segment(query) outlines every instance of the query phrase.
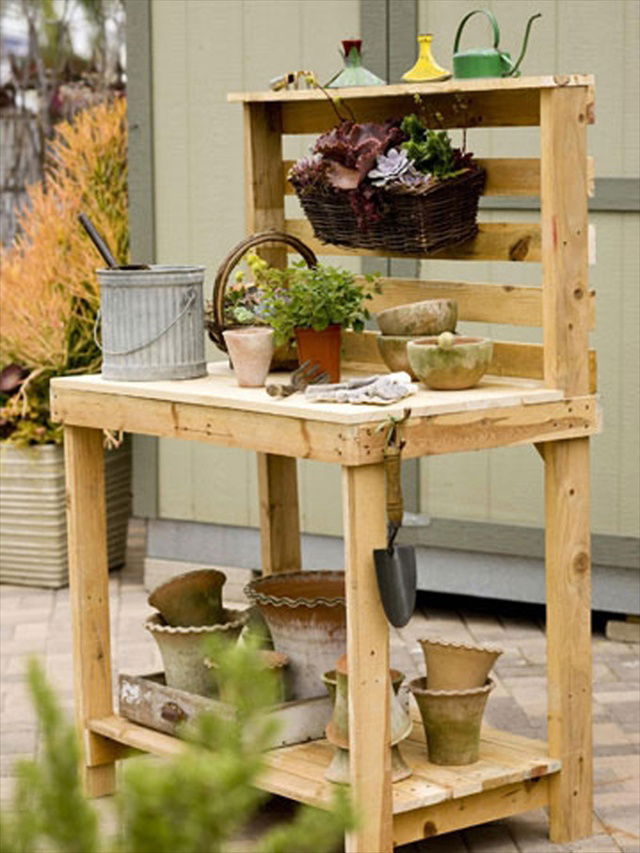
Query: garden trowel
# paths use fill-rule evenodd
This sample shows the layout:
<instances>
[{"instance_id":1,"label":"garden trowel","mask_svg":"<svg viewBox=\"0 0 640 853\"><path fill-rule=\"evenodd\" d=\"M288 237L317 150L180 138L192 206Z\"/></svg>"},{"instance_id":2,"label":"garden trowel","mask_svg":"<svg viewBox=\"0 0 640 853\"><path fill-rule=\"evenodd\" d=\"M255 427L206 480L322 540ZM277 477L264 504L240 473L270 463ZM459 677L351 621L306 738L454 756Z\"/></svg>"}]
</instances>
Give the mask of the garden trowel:
<instances>
[{"instance_id":1,"label":"garden trowel","mask_svg":"<svg viewBox=\"0 0 640 853\"><path fill-rule=\"evenodd\" d=\"M407 624L413 613L415 606L417 585L415 551L413 546L395 546L394 542L402 523L403 513L403 500L401 482L401 452L405 442L399 439L399 425L408 418L411 410L406 410L402 420L392 420L388 429L384 452L384 461L386 485L387 531L387 546L383 549L375 549L373 553L380 596L387 619L395 627L402 627Z\"/></svg>"}]
</instances>

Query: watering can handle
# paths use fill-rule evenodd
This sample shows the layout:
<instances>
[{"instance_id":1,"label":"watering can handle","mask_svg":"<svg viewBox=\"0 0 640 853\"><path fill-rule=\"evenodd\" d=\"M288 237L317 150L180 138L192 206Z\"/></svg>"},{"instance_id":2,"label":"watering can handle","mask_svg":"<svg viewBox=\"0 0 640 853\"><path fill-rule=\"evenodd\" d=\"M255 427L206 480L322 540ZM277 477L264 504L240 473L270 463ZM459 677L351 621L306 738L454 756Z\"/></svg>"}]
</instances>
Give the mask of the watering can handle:
<instances>
[{"instance_id":1,"label":"watering can handle","mask_svg":"<svg viewBox=\"0 0 640 853\"><path fill-rule=\"evenodd\" d=\"M463 28L467 21L474 15L480 13L485 15L490 21L493 31L494 41L493 45L494 49L499 50L499 45L500 33L498 24L496 19L491 11L483 9L476 9L464 16L459 25L455 38L453 52L454 54L458 53L458 47Z\"/></svg>"}]
</instances>

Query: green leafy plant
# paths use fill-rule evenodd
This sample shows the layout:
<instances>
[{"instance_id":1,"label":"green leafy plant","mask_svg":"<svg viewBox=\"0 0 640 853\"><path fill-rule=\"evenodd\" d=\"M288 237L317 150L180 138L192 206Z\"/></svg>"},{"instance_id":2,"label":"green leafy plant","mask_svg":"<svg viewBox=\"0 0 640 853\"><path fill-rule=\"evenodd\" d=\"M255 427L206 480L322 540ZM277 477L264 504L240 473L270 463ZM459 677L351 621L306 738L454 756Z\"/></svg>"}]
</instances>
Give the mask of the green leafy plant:
<instances>
[{"instance_id":1,"label":"green leafy plant","mask_svg":"<svg viewBox=\"0 0 640 853\"><path fill-rule=\"evenodd\" d=\"M273 674L264 670L252 644L230 646L218 641L205 651L218 661L217 678L224 680L226 694L236 707L236 716L227 720L205 712L182 730L186 748L179 756L149 765L148 758L128 759L115 803L119 826L115 836L108 836L102 831L93 805L83 797L78 769L80 756L74 730L61 711L37 661L30 662L28 678L44 741L40 757L17 764L17 783L11 808L0 813L1 853L31 853L44 849L62 853L216 853L239 849L263 853L332 853L344 833L354 827L354 818L346 795L338 790L332 810L320 812L308 807L300 808L290 823L272 829L256 841L236 839L267 796L254 785L264 766L264 751L273 743L274 723L263 711L276 700L277 690Z\"/></svg>"},{"instance_id":2,"label":"green leafy plant","mask_svg":"<svg viewBox=\"0 0 640 853\"><path fill-rule=\"evenodd\" d=\"M261 295L261 318L274 328L276 343L280 345L290 341L296 328L310 328L320 332L333 324L359 332L363 330L370 313L365 303L372 298L374 292L380 292L381 287L378 276L367 275L361 283L351 271L321 264L309 268L302 260L284 269L271 267L256 255L249 255L247 261Z\"/></svg>"},{"instance_id":3,"label":"green leafy plant","mask_svg":"<svg viewBox=\"0 0 640 853\"><path fill-rule=\"evenodd\" d=\"M401 129L408 138L401 146L416 169L423 174L429 174L441 180L454 177L462 173L471 166L472 155L463 153L452 146L451 139L446 131L435 131L427 128L421 120L414 113L403 118Z\"/></svg>"}]
</instances>

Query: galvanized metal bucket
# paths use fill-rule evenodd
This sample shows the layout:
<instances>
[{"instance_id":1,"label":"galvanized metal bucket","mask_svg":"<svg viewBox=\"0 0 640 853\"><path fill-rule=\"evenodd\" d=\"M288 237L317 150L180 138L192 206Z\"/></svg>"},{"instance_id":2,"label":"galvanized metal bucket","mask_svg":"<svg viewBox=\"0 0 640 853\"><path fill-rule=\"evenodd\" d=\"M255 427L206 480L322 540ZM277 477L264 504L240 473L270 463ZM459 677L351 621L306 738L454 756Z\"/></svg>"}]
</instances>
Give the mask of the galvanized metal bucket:
<instances>
[{"instance_id":1,"label":"galvanized metal bucket","mask_svg":"<svg viewBox=\"0 0 640 853\"><path fill-rule=\"evenodd\" d=\"M97 271L101 292L101 311L98 319L102 323L100 348L103 353L102 375L105 379L122 380L194 379L207 373L204 351L204 311L203 296L204 266L166 266L154 265L148 270L134 270L102 269Z\"/></svg>"}]
</instances>

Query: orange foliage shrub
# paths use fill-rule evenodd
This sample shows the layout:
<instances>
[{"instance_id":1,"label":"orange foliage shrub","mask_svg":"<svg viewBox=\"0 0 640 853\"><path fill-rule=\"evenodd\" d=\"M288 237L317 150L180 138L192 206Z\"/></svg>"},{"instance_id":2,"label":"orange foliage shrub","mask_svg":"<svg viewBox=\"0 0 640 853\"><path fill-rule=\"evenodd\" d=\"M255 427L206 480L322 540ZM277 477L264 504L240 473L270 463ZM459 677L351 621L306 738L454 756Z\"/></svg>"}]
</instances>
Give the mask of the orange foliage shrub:
<instances>
[{"instance_id":1,"label":"orange foliage shrub","mask_svg":"<svg viewBox=\"0 0 640 853\"><path fill-rule=\"evenodd\" d=\"M4 435L24 443L60 440L48 418L48 379L55 375L98 371L100 364L100 352L93 338L93 329L99 304L99 290L94 270L103 264L77 220L77 214L84 210L102 233L122 264L128 261L127 166L126 101L121 97L110 104L102 104L77 115L73 122L58 125L48 158L45 186L35 185L30 188L28 204L20 218L21 234L10 248L0 253L0 366L15 362L29 369L30 373L19 394L8 401L0 415L5 421ZM7 421L11 421L15 429L6 431Z\"/></svg>"}]
</instances>

